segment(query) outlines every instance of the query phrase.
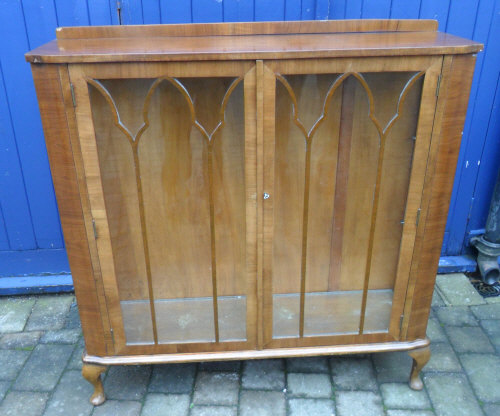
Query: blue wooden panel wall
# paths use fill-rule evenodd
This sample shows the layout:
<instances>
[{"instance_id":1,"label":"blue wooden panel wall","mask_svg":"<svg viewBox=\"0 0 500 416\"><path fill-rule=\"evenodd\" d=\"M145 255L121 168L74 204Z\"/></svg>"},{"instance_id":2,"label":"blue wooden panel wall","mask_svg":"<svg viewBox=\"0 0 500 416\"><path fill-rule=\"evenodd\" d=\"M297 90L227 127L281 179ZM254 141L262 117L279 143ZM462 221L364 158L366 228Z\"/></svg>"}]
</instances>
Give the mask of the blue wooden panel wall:
<instances>
[{"instance_id":1,"label":"blue wooden panel wall","mask_svg":"<svg viewBox=\"0 0 500 416\"><path fill-rule=\"evenodd\" d=\"M52 39L56 26L83 25L132 24L272 20L380 18L432 18L438 20L440 30L475 39L486 44L485 51L479 55L470 100L443 249L445 255L463 254L470 231L474 233L484 225L500 156L500 0L237 0L71 0L0 0L0 258L19 258L19 252L29 253L25 257L39 268L51 268L50 264L59 269L64 268L59 260L55 260L54 253L64 254L64 246L43 138L43 134L29 66L23 59L24 52ZM49 260L32 261L36 258Z\"/></svg>"}]
</instances>

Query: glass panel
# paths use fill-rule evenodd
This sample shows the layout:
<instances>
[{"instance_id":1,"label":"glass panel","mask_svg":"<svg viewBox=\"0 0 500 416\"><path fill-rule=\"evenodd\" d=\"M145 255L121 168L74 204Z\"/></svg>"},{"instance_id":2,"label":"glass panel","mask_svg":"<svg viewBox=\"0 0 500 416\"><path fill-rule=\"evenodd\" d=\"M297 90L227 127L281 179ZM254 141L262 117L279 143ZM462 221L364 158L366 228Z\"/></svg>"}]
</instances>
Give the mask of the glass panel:
<instances>
[{"instance_id":1,"label":"glass panel","mask_svg":"<svg viewBox=\"0 0 500 416\"><path fill-rule=\"evenodd\" d=\"M276 126L273 269L273 338L299 337L376 332L388 332L402 229L418 114L422 78L413 73L371 73L346 76L341 74L278 76L276 89ZM379 158L382 137L386 141L383 157ZM364 301L365 276L368 290ZM378 172L380 160L383 160L381 173ZM403 92L398 114L398 102ZM362 319L363 308L366 312Z\"/></svg>"},{"instance_id":2,"label":"glass panel","mask_svg":"<svg viewBox=\"0 0 500 416\"><path fill-rule=\"evenodd\" d=\"M127 344L146 344L155 342L155 330L158 343L208 342L246 340L245 200L243 81L231 78L189 79L167 79L91 80L89 88L117 280Z\"/></svg>"}]
</instances>

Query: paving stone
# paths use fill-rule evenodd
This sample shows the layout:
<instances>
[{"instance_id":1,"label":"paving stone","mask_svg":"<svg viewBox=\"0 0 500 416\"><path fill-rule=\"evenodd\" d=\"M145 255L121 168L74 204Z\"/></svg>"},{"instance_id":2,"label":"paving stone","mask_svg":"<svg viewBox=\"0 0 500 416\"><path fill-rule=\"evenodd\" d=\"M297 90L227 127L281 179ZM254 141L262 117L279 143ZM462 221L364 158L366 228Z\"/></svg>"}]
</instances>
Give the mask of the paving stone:
<instances>
[{"instance_id":1,"label":"paving stone","mask_svg":"<svg viewBox=\"0 0 500 416\"><path fill-rule=\"evenodd\" d=\"M43 335L40 341L42 343L65 344L75 344L79 339L82 334L81 329L61 329L63 330L48 331Z\"/></svg>"},{"instance_id":2,"label":"paving stone","mask_svg":"<svg viewBox=\"0 0 500 416\"><path fill-rule=\"evenodd\" d=\"M192 363L187 364L171 364L154 366L151 381L148 390L149 392L170 393L190 393L193 387L196 369L196 364Z\"/></svg>"},{"instance_id":3,"label":"paving stone","mask_svg":"<svg viewBox=\"0 0 500 416\"><path fill-rule=\"evenodd\" d=\"M24 328L27 320L31 312L36 300L35 298L27 297L7 297L3 298L0 298L0 333L22 332Z\"/></svg>"},{"instance_id":4,"label":"paving stone","mask_svg":"<svg viewBox=\"0 0 500 416\"><path fill-rule=\"evenodd\" d=\"M496 297L491 297L485 298L486 303L491 304L500 303L500 296L494 296Z\"/></svg>"},{"instance_id":5,"label":"paving stone","mask_svg":"<svg viewBox=\"0 0 500 416\"><path fill-rule=\"evenodd\" d=\"M151 367L143 365L135 366L130 366L111 366L104 381L104 389L107 395L110 399L125 400L141 400L146 392L148 382L150 378L151 371Z\"/></svg>"},{"instance_id":6,"label":"paving stone","mask_svg":"<svg viewBox=\"0 0 500 416\"><path fill-rule=\"evenodd\" d=\"M500 404L485 404L483 407L483 409L486 415L489 416L496 416L500 415Z\"/></svg>"},{"instance_id":7,"label":"paving stone","mask_svg":"<svg viewBox=\"0 0 500 416\"><path fill-rule=\"evenodd\" d=\"M447 327L446 332L455 351L459 352L494 352L494 349L487 336L480 327Z\"/></svg>"},{"instance_id":8,"label":"paving stone","mask_svg":"<svg viewBox=\"0 0 500 416\"><path fill-rule=\"evenodd\" d=\"M481 325L484 330L488 336L490 341L496 348L499 353L500 351L500 321L496 320L482 320Z\"/></svg>"},{"instance_id":9,"label":"paving stone","mask_svg":"<svg viewBox=\"0 0 500 416\"><path fill-rule=\"evenodd\" d=\"M405 352L390 352L388 353L378 353L373 355L373 360L375 367L378 381L381 383L394 382L407 382L409 378L412 362L411 357Z\"/></svg>"},{"instance_id":10,"label":"paving stone","mask_svg":"<svg viewBox=\"0 0 500 416\"><path fill-rule=\"evenodd\" d=\"M68 369L77 369L81 370L82 368L82 355L85 347L83 338L80 338L77 345L74 350L67 366Z\"/></svg>"},{"instance_id":11,"label":"paving stone","mask_svg":"<svg viewBox=\"0 0 500 416\"><path fill-rule=\"evenodd\" d=\"M27 330L52 330L61 329L64 325L66 317L69 311L70 306L74 299L74 295L45 295L38 298L31 315L26 326Z\"/></svg>"},{"instance_id":12,"label":"paving stone","mask_svg":"<svg viewBox=\"0 0 500 416\"><path fill-rule=\"evenodd\" d=\"M431 307L439 307L444 306L446 305L441 297L437 291L438 290L434 290L432 300Z\"/></svg>"},{"instance_id":13,"label":"paving stone","mask_svg":"<svg viewBox=\"0 0 500 416\"><path fill-rule=\"evenodd\" d=\"M443 329L438 321L434 318L430 318L428 322L427 330L426 334L429 339L433 342L446 342L448 341L444 332Z\"/></svg>"},{"instance_id":14,"label":"paving stone","mask_svg":"<svg viewBox=\"0 0 500 416\"><path fill-rule=\"evenodd\" d=\"M500 320L500 303L496 303L494 304L490 304L478 306L471 307L471 310L475 316L479 319L495 319Z\"/></svg>"},{"instance_id":15,"label":"paving stone","mask_svg":"<svg viewBox=\"0 0 500 416\"><path fill-rule=\"evenodd\" d=\"M466 306L456 306L452 307L448 307L438 308L435 310L439 321L445 325L452 326L477 326L478 322L470 310L470 308Z\"/></svg>"},{"instance_id":16,"label":"paving stone","mask_svg":"<svg viewBox=\"0 0 500 416\"><path fill-rule=\"evenodd\" d=\"M464 375L460 374L445 374L434 373L432 374L425 374L423 378L425 384L435 411L438 416L482 416L483 413L476 399L471 391L471 388Z\"/></svg>"},{"instance_id":17,"label":"paving stone","mask_svg":"<svg viewBox=\"0 0 500 416\"><path fill-rule=\"evenodd\" d=\"M500 402L500 357L492 354L463 354L461 358L462 363L472 385L477 397L484 402Z\"/></svg>"},{"instance_id":18,"label":"paving stone","mask_svg":"<svg viewBox=\"0 0 500 416\"><path fill-rule=\"evenodd\" d=\"M30 355L31 351L13 350L6 350L0 352L0 380L11 380L15 379L17 375Z\"/></svg>"},{"instance_id":19,"label":"paving stone","mask_svg":"<svg viewBox=\"0 0 500 416\"><path fill-rule=\"evenodd\" d=\"M238 401L239 383L239 377L237 373L222 373L199 372L197 376L194 390L193 401L194 404L214 405L236 405Z\"/></svg>"},{"instance_id":20,"label":"paving stone","mask_svg":"<svg viewBox=\"0 0 500 416\"><path fill-rule=\"evenodd\" d=\"M435 343L431 345L431 358L422 371L426 372L431 371L439 371L456 372L463 371L458 360L455 353L449 344L441 343ZM409 371L408 374L409 377Z\"/></svg>"},{"instance_id":21,"label":"paving stone","mask_svg":"<svg viewBox=\"0 0 500 416\"><path fill-rule=\"evenodd\" d=\"M287 366L287 371L295 373L297 372L312 373L329 373L328 358L326 357L299 357L297 358L291 358L286 360Z\"/></svg>"},{"instance_id":22,"label":"paving stone","mask_svg":"<svg viewBox=\"0 0 500 416\"><path fill-rule=\"evenodd\" d=\"M285 416L286 413L284 393L280 392L245 390L241 394L239 409L239 416Z\"/></svg>"},{"instance_id":23,"label":"paving stone","mask_svg":"<svg viewBox=\"0 0 500 416\"><path fill-rule=\"evenodd\" d=\"M250 360L243 363L242 383L242 387L246 389L275 390L282 390L285 386L285 376L283 360Z\"/></svg>"},{"instance_id":24,"label":"paving stone","mask_svg":"<svg viewBox=\"0 0 500 416\"><path fill-rule=\"evenodd\" d=\"M4 397L6 393L10 387L11 383L10 381L0 381L0 402Z\"/></svg>"},{"instance_id":25,"label":"paving stone","mask_svg":"<svg viewBox=\"0 0 500 416\"><path fill-rule=\"evenodd\" d=\"M336 399L338 416L384 416L384 411L381 398L378 394L373 392L355 391L336 391Z\"/></svg>"},{"instance_id":26,"label":"paving stone","mask_svg":"<svg viewBox=\"0 0 500 416\"><path fill-rule=\"evenodd\" d=\"M142 411L141 416L188 416L190 405L190 397L186 394L161 394L151 393L147 395Z\"/></svg>"},{"instance_id":27,"label":"paving stone","mask_svg":"<svg viewBox=\"0 0 500 416\"><path fill-rule=\"evenodd\" d=\"M290 373L287 376L287 391L288 395L309 398L331 398L333 394L331 381L329 375L323 374Z\"/></svg>"},{"instance_id":28,"label":"paving stone","mask_svg":"<svg viewBox=\"0 0 500 416\"><path fill-rule=\"evenodd\" d=\"M53 395L49 401L44 416L70 415L73 416L86 416L90 415L93 409L93 405L88 401L93 391L93 386L84 379L79 371L72 370L64 373Z\"/></svg>"},{"instance_id":29,"label":"paving stone","mask_svg":"<svg viewBox=\"0 0 500 416\"><path fill-rule=\"evenodd\" d=\"M48 397L48 393L26 392L10 391L0 405L0 415L5 416L38 416L42 415Z\"/></svg>"},{"instance_id":30,"label":"paving stone","mask_svg":"<svg viewBox=\"0 0 500 416\"><path fill-rule=\"evenodd\" d=\"M394 410L388 410L387 412L387 416L435 416L434 412L430 410L398 410L400 409Z\"/></svg>"},{"instance_id":31,"label":"paving stone","mask_svg":"<svg viewBox=\"0 0 500 416\"><path fill-rule=\"evenodd\" d=\"M136 401L123 401L107 400L105 403L95 408L94 412L91 416L139 416L141 409L141 403Z\"/></svg>"},{"instance_id":32,"label":"paving stone","mask_svg":"<svg viewBox=\"0 0 500 416\"><path fill-rule=\"evenodd\" d=\"M196 406L191 409L190 416L237 416L237 407L217 406Z\"/></svg>"},{"instance_id":33,"label":"paving stone","mask_svg":"<svg viewBox=\"0 0 500 416\"><path fill-rule=\"evenodd\" d=\"M400 409L429 409L431 406L429 400L425 391L415 391L410 388L407 383L389 383L380 385L381 393L386 407Z\"/></svg>"},{"instance_id":34,"label":"paving stone","mask_svg":"<svg viewBox=\"0 0 500 416\"><path fill-rule=\"evenodd\" d=\"M67 314L65 323L64 328L67 329L72 329L81 328L81 324L78 309L76 302L73 302L70 306L70 308L68 314Z\"/></svg>"},{"instance_id":35,"label":"paving stone","mask_svg":"<svg viewBox=\"0 0 500 416\"><path fill-rule=\"evenodd\" d=\"M481 295L474 288L467 277L462 273L452 273L448 274L438 275L436 281L438 291L444 302L448 305L458 306L462 305L467 306L484 304L485 302Z\"/></svg>"},{"instance_id":36,"label":"paving stone","mask_svg":"<svg viewBox=\"0 0 500 416\"><path fill-rule=\"evenodd\" d=\"M332 369L333 381L336 389L347 390L377 390L376 378L370 358L362 358L358 356L342 357L332 357L330 361Z\"/></svg>"},{"instance_id":37,"label":"paving stone","mask_svg":"<svg viewBox=\"0 0 500 416\"><path fill-rule=\"evenodd\" d=\"M241 367L241 361L213 361L209 362L203 362L199 363L199 370L207 372L213 371L214 372L239 372Z\"/></svg>"},{"instance_id":38,"label":"paving stone","mask_svg":"<svg viewBox=\"0 0 500 416\"><path fill-rule=\"evenodd\" d=\"M34 347L38 342L43 332L35 331L27 332L11 333L3 335L0 339L0 348L5 349L10 349L27 348Z\"/></svg>"},{"instance_id":39,"label":"paving stone","mask_svg":"<svg viewBox=\"0 0 500 416\"><path fill-rule=\"evenodd\" d=\"M50 391L55 387L71 355L73 347L69 345L55 345L48 344L44 345L39 345L34 349L25 365L21 371L14 385L14 389L19 390Z\"/></svg>"},{"instance_id":40,"label":"paving stone","mask_svg":"<svg viewBox=\"0 0 500 416\"><path fill-rule=\"evenodd\" d=\"M302 399L298 398L296 399L290 399L288 402L288 406L290 411L289 416L335 416L334 407L334 402L330 399Z\"/></svg>"}]
</instances>

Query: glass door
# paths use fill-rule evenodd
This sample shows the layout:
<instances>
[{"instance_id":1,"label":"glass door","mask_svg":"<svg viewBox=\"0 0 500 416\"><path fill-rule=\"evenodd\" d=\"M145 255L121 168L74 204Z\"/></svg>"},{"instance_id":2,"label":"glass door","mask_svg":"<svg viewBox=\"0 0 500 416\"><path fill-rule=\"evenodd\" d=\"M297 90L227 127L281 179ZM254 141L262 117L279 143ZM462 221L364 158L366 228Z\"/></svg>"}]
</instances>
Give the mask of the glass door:
<instances>
[{"instance_id":1,"label":"glass door","mask_svg":"<svg viewBox=\"0 0 500 416\"><path fill-rule=\"evenodd\" d=\"M78 125L87 135L80 134L87 183L97 174L96 189L89 186L92 214L96 228L97 244L116 348L126 353L218 349L248 347L254 343L254 294L255 279L248 265L254 262L254 247L247 244L255 234L255 226L246 219L255 218L256 202L249 189L255 182L255 170L249 169L245 161L254 158L255 132L245 126L254 116L254 69L241 62L239 73L216 76L227 71L208 70L200 76L169 68L143 65L137 78L131 70L124 79L124 71L108 74L91 73L89 69L73 68L72 79L75 84Z\"/></svg>"},{"instance_id":2,"label":"glass door","mask_svg":"<svg viewBox=\"0 0 500 416\"><path fill-rule=\"evenodd\" d=\"M394 70L387 62L370 60L332 61L316 66L301 63L296 66L270 61L262 72L269 98L264 101L264 114L273 113L273 122L264 127L265 155L264 191L270 196L264 202L264 263L265 310L270 312L264 317L266 347L318 345L393 340L398 338L419 208L435 103L435 90L441 63L440 59L413 59L403 64L394 62Z\"/></svg>"}]
</instances>

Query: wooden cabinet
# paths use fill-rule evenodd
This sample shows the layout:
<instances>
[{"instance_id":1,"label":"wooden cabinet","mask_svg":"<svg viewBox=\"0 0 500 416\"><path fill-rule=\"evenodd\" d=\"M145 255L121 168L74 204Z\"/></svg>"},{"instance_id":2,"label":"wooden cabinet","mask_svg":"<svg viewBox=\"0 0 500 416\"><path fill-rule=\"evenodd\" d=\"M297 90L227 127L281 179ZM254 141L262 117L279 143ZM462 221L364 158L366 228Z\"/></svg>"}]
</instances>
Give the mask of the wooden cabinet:
<instances>
[{"instance_id":1,"label":"wooden cabinet","mask_svg":"<svg viewBox=\"0 0 500 416\"><path fill-rule=\"evenodd\" d=\"M110 364L151 363L407 350L414 359L411 387L423 388L417 374L429 358L426 325L475 59L479 44L435 31L437 22L387 20L253 23L156 26L62 28L57 30L57 40L26 54L32 66L86 345L83 374L97 388L92 398L94 405L105 401L99 373Z\"/></svg>"}]
</instances>

